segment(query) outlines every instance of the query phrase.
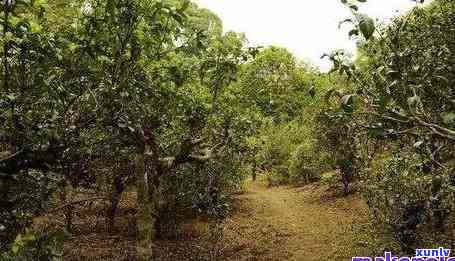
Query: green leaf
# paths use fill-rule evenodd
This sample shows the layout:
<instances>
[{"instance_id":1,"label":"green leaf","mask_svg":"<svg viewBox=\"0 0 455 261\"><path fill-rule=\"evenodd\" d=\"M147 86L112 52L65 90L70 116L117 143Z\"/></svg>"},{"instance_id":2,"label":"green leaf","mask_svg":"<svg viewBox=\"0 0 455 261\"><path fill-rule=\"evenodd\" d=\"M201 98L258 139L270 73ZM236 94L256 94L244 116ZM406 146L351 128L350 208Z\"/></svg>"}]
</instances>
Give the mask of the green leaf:
<instances>
[{"instance_id":1,"label":"green leaf","mask_svg":"<svg viewBox=\"0 0 455 261\"><path fill-rule=\"evenodd\" d=\"M178 11L181 13L182 13L188 9L190 4L190 1L186 0L184 0L182 5Z\"/></svg>"},{"instance_id":2,"label":"green leaf","mask_svg":"<svg viewBox=\"0 0 455 261\"><path fill-rule=\"evenodd\" d=\"M345 113L352 114L354 110L354 105L353 107L354 99L355 95L353 94L349 94L351 95L346 95L341 98L342 105L342 109L343 109Z\"/></svg>"},{"instance_id":3,"label":"green leaf","mask_svg":"<svg viewBox=\"0 0 455 261\"><path fill-rule=\"evenodd\" d=\"M12 246L11 250L13 254L13 255L17 255L19 251L19 246L15 244L15 245Z\"/></svg>"},{"instance_id":4,"label":"green leaf","mask_svg":"<svg viewBox=\"0 0 455 261\"><path fill-rule=\"evenodd\" d=\"M442 115L443 120L445 124L450 125L454 124L455 122L455 112L449 112L451 113L446 113Z\"/></svg>"},{"instance_id":5,"label":"green leaf","mask_svg":"<svg viewBox=\"0 0 455 261\"><path fill-rule=\"evenodd\" d=\"M355 95L351 94L350 95L346 95L341 98L341 101L343 105L352 105L353 101L353 99Z\"/></svg>"},{"instance_id":6,"label":"green leaf","mask_svg":"<svg viewBox=\"0 0 455 261\"><path fill-rule=\"evenodd\" d=\"M31 1L29 0L17 0L16 3L17 6L22 6L20 5L27 7L31 5Z\"/></svg>"},{"instance_id":7,"label":"green leaf","mask_svg":"<svg viewBox=\"0 0 455 261\"><path fill-rule=\"evenodd\" d=\"M341 21L338 26L338 28L341 28L342 25L346 23L351 23L352 24L353 23L352 19L346 19L342 21Z\"/></svg>"},{"instance_id":8,"label":"green leaf","mask_svg":"<svg viewBox=\"0 0 455 261\"><path fill-rule=\"evenodd\" d=\"M36 240L36 238L34 234L30 233L29 233L25 235L24 234L23 241L32 241Z\"/></svg>"},{"instance_id":9,"label":"green leaf","mask_svg":"<svg viewBox=\"0 0 455 261\"><path fill-rule=\"evenodd\" d=\"M358 29L354 29L349 32L349 37L356 36L360 35L359 34L359 33Z\"/></svg>"},{"instance_id":10,"label":"green leaf","mask_svg":"<svg viewBox=\"0 0 455 261\"><path fill-rule=\"evenodd\" d=\"M76 51L79 46L75 43L71 43L73 42L69 43L68 48L71 52L72 52Z\"/></svg>"},{"instance_id":11,"label":"green leaf","mask_svg":"<svg viewBox=\"0 0 455 261\"><path fill-rule=\"evenodd\" d=\"M360 31L365 38L367 40L368 40L372 37L374 33L376 28L375 23L373 19L365 15L362 14L357 16L361 19L359 19L359 27Z\"/></svg>"},{"instance_id":12,"label":"green leaf","mask_svg":"<svg viewBox=\"0 0 455 261\"><path fill-rule=\"evenodd\" d=\"M308 93L313 99L315 97L316 93L316 89L313 85L308 92Z\"/></svg>"},{"instance_id":13,"label":"green leaf","mask_svg":"<svg viewBox=\"0 0 455 261\"><path fill-rule=\"evenodd\" d=\"M341 93L337 90L334 88L330 88L332 89L328 90L324 97L326 102L328 103L331 97L332 99L333 95L341 96Z\"/></svg>"},{"instance_id":14,"label":"green leaf","mask_svg":"<svg viewBox=\"0 0 455 261\"><path fill-rule=\"evenodd\" d=\"M13 16L9 18L9 21L12 26L15 27L21 22L23 21L18 17L14 16Z\"/></svg>"},{"instance_id":15,"label":"green leaf","mask_svg":"<svg viewBox=\"0 0 455 261\"><path fill-rule=\"evenodd\" d=\"M374 137L383 137L385 135L385 131L384 128L379 127L375 127L373 128L369 128L369 130L368 130L370 135Z\"/></svg>"},{"instance_id":16,"label":"green leaf","mask_svg":"<svg viewBox=\"0 0 455 261\"><path fill-rule=\"evenodd\" d=\"M33 6L36 7L45 7L47 4L47 0L34 0L33 2Z\"/></svg>"},{"instance_id":17,"label":"green leaf","mask_svg":"<svg viewBox=\"0 0 455 261\"><path fill-rule=\"evenodd\" d=\"M10 94L6 95L6 96L10 102L11 102L15 101L17 97L16 96L12 94Z\"/></svg>"},{"instance_id":18,"label":"green leaf","mask_svg":"<svg viewBox=\"0 0 455 261\"><path fill-rule=\"evenodd\" d=\"M31 32L35 33L39 33L40 32L42 28L41 27L38 23L34 21L30 21L30 26Z\"/></svg>"}]
</instances>

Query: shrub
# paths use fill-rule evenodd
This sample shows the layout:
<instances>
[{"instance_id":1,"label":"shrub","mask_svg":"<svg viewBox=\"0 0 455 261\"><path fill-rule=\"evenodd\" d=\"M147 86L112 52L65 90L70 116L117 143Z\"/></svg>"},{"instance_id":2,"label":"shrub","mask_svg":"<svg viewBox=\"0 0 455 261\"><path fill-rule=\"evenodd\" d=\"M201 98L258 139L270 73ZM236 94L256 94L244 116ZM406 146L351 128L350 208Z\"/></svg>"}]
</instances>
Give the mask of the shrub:
<instances>
[{"instance_id":1,"label":"shrub","mask_svg":"<svg viewBox=\"0 0 455 261\"><path fill-rule=\"evenodd\" d=\"M162 188L160 198L158 228L161 235L174 236L170 232L177 232L179 223L189 216L196 214L215 219L222 219L228 215L231 209L232 195L242 189L242 185L245 178L246 172L242 171L242 163L238 155L226 155L210 162L210 164L204 164L197 166L187 166L180 168L176 173L171 173L162 179Z\"/></svg>"},{"instance_id":2,"label":"shrub","mask_svg":"<svg viewBox=\"0 0 455 261\"><path fill-rule=\"evenodd\" d=\"M56 261L63 260L63 244L67 237L67 235L62 231L48 231L44 233L38 233L28 230L22 234L18 234L11 247L10 252L0 253L0 260L8 261L11 260L43 260Z\"/></svg>"},{"instance_id":3,"label":"shrub","mask_svg":"<svg viewBox=\"0 0 455 261\"><path fill-rule=\"evenodd\" d=\"M256 156L256 161L261 168L269 173L267 178L270 182L269 185L276 185L292 183L309 183L319 179L319 174L326 170L331 169L327 155L317 148L310 128L302 125L297 120L289 123L277 125L273 125L263 130L261 137L262 142L260 147Z\"/></svg>"},{"instance_id":4,"label":"shrub","mask_svg":"<svg viewBox=\"0 0 455 261\"><path fill-rule=\"evenodd\" d=\"M284 167L278 167L266 172L266 179L269 187L284 185L289 183L289 177L287 174L287 169Z\"/></svg>"},{"instance_id":5,"label":"shrub","mask_svg":"<svg viewBox=\"0 0 455 261\"><path fill-rule=\"evenodd\" d=\"M335 188L338 187L339 183L339 174L335 172L329 172L322 174L320 180L321 180L321 184L328 186L331 188Z\"/></svg>"},{"instance_id":6,"label":"shrub","mask_svg":"<svg viewBox=\"0 0 455 261\"><path fill-rule=\"evenodd\" d=\"M428 171L428 162L423 161L415 154L401 152L388 159L384 160L382 166L374 171L368 180L368 186L365 194L367 203L372 211L375 222L391 233L400 244L404 252L412 252L415 248L427 243L444 243L447 236L443 231L451 231L448 226L453 226L453 217L452 213L455 209L454 192L455 188L449 174L444 170Z\"/></svg>"},{"instance_id":7,"label":"shrub","mask_svg":"<svg viewBox=\"0 0 455 261\"><path fill-rule=\"evenodd\" d=\"M298 183L302 183L307 184L316 181L320 179L320 173L326 169L323 161L325 160L325 155L316 152L313 146L307 143L303 143L296 148L292 153L291 157L289 161L289 168L290 178L292 182Z\"/></svg>"}]
</instances>

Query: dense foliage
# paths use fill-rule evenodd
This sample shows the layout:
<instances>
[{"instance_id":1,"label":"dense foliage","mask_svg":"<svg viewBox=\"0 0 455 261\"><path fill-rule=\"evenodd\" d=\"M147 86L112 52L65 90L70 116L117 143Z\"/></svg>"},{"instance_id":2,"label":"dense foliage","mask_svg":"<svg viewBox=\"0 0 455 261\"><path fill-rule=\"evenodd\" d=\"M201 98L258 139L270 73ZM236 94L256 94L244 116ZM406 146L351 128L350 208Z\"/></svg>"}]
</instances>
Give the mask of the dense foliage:
<instances>
[{"instance_id":1,"label":"dense foliage","mask_svg":"<svg viewBox=\"0 0 455 261\"><path fill-rule=\"evenodd\" d=\"M454 87L453 55L455 51L453 42L454 2L441 0L424 7L417 7L408 14L394 20L392 24L384 28L375 27L373 23L374 33L363 25L368 19L358 13L357 9L353 7L353 12L358 21L350 20L355 26L353 34L364 36L368 41L362 43L357 61L351 63L339 52L328 57L334 61L334 69L349 78L354 84L354 91L341 98L342 115L354 115L344 126L355 125L361 128L353 137L363 132L370 141L363 149L364 168L362 178L366 183L366 200L373 212L377 225L390 232L401 245L401 250L409 253L422 244L434 242L450 243L450 232L453 225L453 206L454 140ZM357 150L362 155L362 147Z\"/></svg>"},{"instance_id":2,"label":"dense foliage","mask_svg":"<svg viewBox=\"0 0 455 261\"><path fill-rule=\"evenodd\" d=\"M138 221L139 233L144 232L143 240L149 242L153 234L154 220L170 220L162 216L169 212L173 215L189 208L216 216L226 215L229 194L238 188L241 180L241 156L245 150L245 137L250 131L249 124L235 105L237 98L230 84L235 79L239 66L250 58L250 51L244 47L243 36L233 33L222 33L221 23L217 17L187 1L141 1L119 0L115 1L56 2L36 1L4 1L2 5L2 43L1 136L1 250L8 251L19 235L25 234L34 217L46 214L56 203L55 196L58 191L64 203L66 191L83 188L106 194L111 203L106 213L110 218L110 227L114 226L116 208L122 193L134 184L138 186L139 214ZM67 211L67 230L71 229L71 207ZM12 248L11 255L19 255L20 249ZM36 236L30 236L30 241L36 240Z\"/></svg>"},{"instance_id":3,"label":"dense foliage","mask_svg":"<svg viewBox=\"0 0 455 261\"><path fill-rule=\"evenodd\" d=\"M151 261L153 239L173 232L180 221L190 216L198 215L221 220L230 214L232 194L240 190L248 174L263 175L270 186L288 184L307 184L320 181L347 194L359 188L372 213L374 226L393 236L402 252L409 252L424 243L449 243L454 224L455 149L455 2L448 0L437 0L425 6L419 5L409 13L382 27L358 10L363 0L341 0L354 15L342 22L352 25L349 35L358 41L359 53L355 61L339 50L325 56L335 64L331 73L321 73L310 65L300 62L287 50L277 47L248 47L244 36L234 32L224 32L221 21L217 16L189 1L165 0L100 0L84 1L6 0L1 2L0 25L1 45L0 113L0 258L7 260L61 260L65 233L71 233L75 204L102 199L109 203L103 211L109 229L115 231L115 219L121 197L126 192L134 192L137 197L137 259ZM53 212L63 212L66 221L65 228L39 232L34 229L34 219ZM68 198L72 192L88 195L98 195L73 202Z\"/></svg>"}]
</instances>

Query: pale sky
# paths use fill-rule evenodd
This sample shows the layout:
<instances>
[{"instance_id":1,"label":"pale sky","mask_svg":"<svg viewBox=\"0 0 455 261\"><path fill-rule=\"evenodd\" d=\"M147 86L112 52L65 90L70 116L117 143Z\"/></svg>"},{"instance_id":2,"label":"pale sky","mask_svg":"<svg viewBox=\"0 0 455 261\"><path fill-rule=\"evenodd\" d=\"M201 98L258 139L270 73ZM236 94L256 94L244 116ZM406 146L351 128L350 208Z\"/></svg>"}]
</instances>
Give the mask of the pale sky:
<instances>
[{"instance_id":1,"label":"pale sky","mask_svg":"<svg viewBox=\"0 0 455 261\"><path fill-rule=\"evenodd\" d=\"M350 25L344 25L342 30L337 29L339 22L350 16L350 11L337 0L194 0L199 6L209 9L218 15L223 21L225 30L245 33L251 45L259 45L264 46L275 45L287 48L299 58L318 66L323 70L327 70L330 66L329 61L319 59L323 54L340 48L355 52L355 40L350 40L347 34ZM384 22L390 21L392 17L410 10L416 3L410 0L368 0L368 2L360 5L360 11Z\"/></svg>"}]
</instances>

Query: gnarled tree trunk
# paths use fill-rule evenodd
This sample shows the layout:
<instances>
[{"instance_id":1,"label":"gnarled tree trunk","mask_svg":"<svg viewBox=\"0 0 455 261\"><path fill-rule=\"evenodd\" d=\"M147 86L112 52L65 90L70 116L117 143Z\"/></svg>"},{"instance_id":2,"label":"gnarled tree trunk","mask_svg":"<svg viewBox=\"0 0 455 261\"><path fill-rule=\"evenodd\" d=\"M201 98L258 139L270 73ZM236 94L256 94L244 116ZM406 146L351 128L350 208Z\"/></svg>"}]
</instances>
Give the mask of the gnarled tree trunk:
<instances>
[{"instance_id":1,"label":"gnarled tree trunk","mask_svg":"<svg viewBox=\"0 0 455 261\"><path fill-rule=\"evenodd\" d=\"M112 184L110 196L109 201L110 199L110 204L108 208L107 208L108 226L109 231L114 232L115 230L115 218L119 203L123 192L124 192L125 186L122 175L117 175L117 177L116 175Z\"/></svg>"},{"instance_id":2,"label":"gnarled tree trunk","mask_svg":"<svg viewBox=\"0 0 455 261\"><path fill-rule=\"evenodd\" d=\"M158 188L155 177L151 176L157 173L154 171L148 172L145 164L146 156L149 151L147 144L145 147L144 153L137 154L135 160L135 167L137 190L137 201L138 205L137 222L138 235L137 236L137 248L138 260L143 261L149 261L153 260L153 244L156 232L157 215L157 209L159 197Z\"/></svg>"}]
</instances>

